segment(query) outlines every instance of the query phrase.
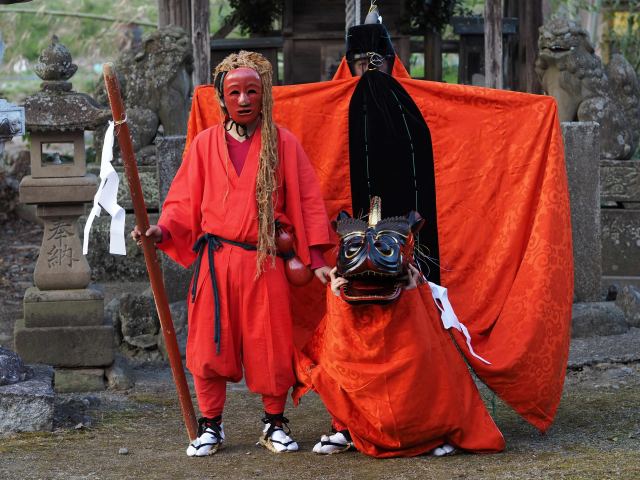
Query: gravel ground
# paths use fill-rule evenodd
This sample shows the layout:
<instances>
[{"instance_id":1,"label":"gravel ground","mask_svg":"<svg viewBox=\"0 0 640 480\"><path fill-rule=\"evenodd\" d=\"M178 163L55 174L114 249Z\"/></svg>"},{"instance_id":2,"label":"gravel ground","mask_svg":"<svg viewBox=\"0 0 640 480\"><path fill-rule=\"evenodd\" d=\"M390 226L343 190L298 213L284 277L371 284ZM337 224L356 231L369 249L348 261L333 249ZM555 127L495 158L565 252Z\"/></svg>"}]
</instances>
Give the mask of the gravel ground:
<instances>
[{"instance_id":1,"label":"gravel ground","mask_svg":"<svg viewBox=\"0 0 640 480\"><path fill-rule=\"evenodd\" d=\"M260 400L238 385L229 391L225 416L226 446L214 456L198 459L187 458L184 452L187 442L169 370L162 367L138 369L136 387L125 393L102 392L90 395L85 403L96 405L85 412L92 420L92 426L77 429L71 426L77 420L60 418L59 408L57 428L53 433L20 434L0 439L0 479L179 479L183 478L266 479L451 479L458 478L489 479L638 479L640 473L640 365L600 364L569 371L563 400L555 423L546 435L541 435L501 403L496 401L494 416L507 441L507 451L493 455L458 454L447 458L424 456L403 459L375 460L356 452L323 457L311 453L312 446L329 425L329 419L317 396L307 396L299 408L290 408L287 413L301 452L276 456L254 445L260 430ZM65 396L58 399L58 404L68 404L72 396ZM490 405L490 394L485 390L483 394ZM127 448L127 454L118 453Z\"/></svg>"}]
</instances>

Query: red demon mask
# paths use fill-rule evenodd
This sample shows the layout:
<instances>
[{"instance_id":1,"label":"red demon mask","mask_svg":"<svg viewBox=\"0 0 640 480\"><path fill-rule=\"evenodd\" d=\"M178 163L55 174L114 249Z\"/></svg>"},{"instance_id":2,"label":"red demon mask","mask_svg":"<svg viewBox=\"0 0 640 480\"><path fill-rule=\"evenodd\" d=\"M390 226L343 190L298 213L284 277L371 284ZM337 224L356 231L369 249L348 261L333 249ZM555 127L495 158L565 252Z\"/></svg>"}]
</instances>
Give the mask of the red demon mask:
<instances>
[{"instance_id":1,"label":"red demon mask","mask_svg":"<svg viewBox=\"0 0 640 480\"><path fill-rule=\"evenodd\" d=\"M237 68L225 75L223 85L223 96L226 109L231 119L238 124L243 125L248 125L257 119L261 112L263 92L262 83L259 74L254 70L250 68Z\"/></svg>"}]
</instances>

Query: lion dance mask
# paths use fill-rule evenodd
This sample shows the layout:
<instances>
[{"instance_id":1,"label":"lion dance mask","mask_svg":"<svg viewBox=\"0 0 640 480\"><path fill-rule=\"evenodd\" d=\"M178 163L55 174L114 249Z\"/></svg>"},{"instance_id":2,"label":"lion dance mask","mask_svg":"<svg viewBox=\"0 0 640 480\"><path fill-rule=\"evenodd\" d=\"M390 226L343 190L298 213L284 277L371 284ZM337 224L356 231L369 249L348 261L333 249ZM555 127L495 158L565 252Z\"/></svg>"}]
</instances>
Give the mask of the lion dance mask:
<instances>
[{"instance_id":1,"label":"lion dance mask","mask_svg":"<svg viewBox=\"0 0 640 480\"><path fill-rule=\"evenodd\" d=\"M387 303L395 301L400 295L407 278L409 264L414 264L415 236L424 224L424 220L418 212L412 211L406 216L381 218L381 198L372 197L368 221L353 218L343 211L333 225L340 238L337 266L338 274L348 280L347 284L341 287L341 297L350 304L374 303Z\"/></svg>"}]
</instances>

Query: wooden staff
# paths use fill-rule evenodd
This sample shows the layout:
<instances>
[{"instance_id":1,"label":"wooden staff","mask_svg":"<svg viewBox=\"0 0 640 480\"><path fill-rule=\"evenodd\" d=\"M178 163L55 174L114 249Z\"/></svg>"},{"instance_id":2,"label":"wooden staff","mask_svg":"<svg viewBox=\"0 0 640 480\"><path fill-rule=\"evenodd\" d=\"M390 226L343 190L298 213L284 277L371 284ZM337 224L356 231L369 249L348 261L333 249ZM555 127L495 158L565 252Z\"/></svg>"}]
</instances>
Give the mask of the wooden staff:
<instances>
[{"instance_id":1,"label":"wooden staff","mask_svg":"<svg viewBox=\"0 0 640 480\"><path fill-rule=\"evenodd\" d=\"M178 346L169 306L154 243L152 239L143 235L149 228L149 221L140 182L124 105L121 97L119 85L111 63L104 63L103 68L103 74L114 121L116 126L115 130L119 145L132 200L137 225L142 233L141 239L145 260L167 350L174 380L177 390L184 421L187 429L190 440L195 440L197 436L197 423L189 389L186 379Z\"/></svg>"}]
</instances>

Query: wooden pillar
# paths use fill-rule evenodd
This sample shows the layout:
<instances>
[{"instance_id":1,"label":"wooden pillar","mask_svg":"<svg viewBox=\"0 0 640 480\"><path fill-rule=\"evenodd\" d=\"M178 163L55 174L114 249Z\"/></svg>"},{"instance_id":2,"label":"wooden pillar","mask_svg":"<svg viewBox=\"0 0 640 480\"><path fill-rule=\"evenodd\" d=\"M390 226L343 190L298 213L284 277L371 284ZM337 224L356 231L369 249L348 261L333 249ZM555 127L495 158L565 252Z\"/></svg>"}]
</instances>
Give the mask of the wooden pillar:
<instances>
[{"instance_id":1,"label":"wooden pillar","mask_svg":"<svg viewBox=\"0 0 640 480\"><path fill-rule=\"evenodd\" d=\"M428 31L424 37L424 78L427 80L442 81L442 55L441 51L442 45L442 38L440 33Z\"/></svg>"},{"instance_id":2,"label":"wooden pillar","mask_svg":"<svg viewBox=\"0 0 640 480\"><path fill-rule=\"evenodd\" d=\"M519 59L520 69L518 73L519 79L520 90L531 93L542 93L542 89L535 71L535 63L538 53L538 44L539 28L543 24L542 1L540 0L532 1L520 0L520 8L522 12L522 20L519 35Z\"/></svg>"},{"instance_id":3,"label":"wooden pillar","mask_svg":"<svg viewBox=\"0 0 640 480\"><path fill-rule=\"evenodd\" d=\"M502 47L502 0L486 0L484 10L484 35L485 57L485 86L499 89L503 88Z\"/></svg>"},{"instance_id":4,"label":"wooden pillar","mask_svg":"<svg viewBox=\"0 0 640 480\"><path fill-rule=\"evenodd\" d=\"M194 65L193 80L194 86L212 83L210 61L211 53L209 23L210 17L209 0L191 0L191 9L192 15L191 22L192 28L191 35L194 57Z\"/></svg>"},{"instance_id":5,"label":"wooden pillar","mask_svg":"<svg viewBox=\"0 0 640 480\"><path fill-rule=\"evenodd\" d=\"M284 0L282 35L283 35L283 54L284 78L282 79L284 84L292 84L294 81L294 63L294 42L293 38L294 4L294 0Z\"/></svg>"},{"instance_id":6,"label":"wooden pillar","mask_svg":"<svg viewBox=\"0 0 640 480\"><path fill-rule=\"evenodd\" d=\"M191 0L158 0L158 27L161 27L169 25L176 25L181 27L186 31L188 35L191 35Z\"/></svg>"},{"instance_id":7,"label":"wooden pillar","mask_svg":"<svg viewBox=\"0 0 640 480\"><path fill-rule=\"evenodd\" d=\"M538 44L539 28L543 23L543 0L505 0L504 11L506 16L518 18L518 34L509 41L509 49L511 57L511 64L507 67L510 71L506 78L511 78L513 82L511 86L514 90L531 93L541 93L542 89L535 73L535 63L538 53Z\"/></svg>"}]
</instances>

